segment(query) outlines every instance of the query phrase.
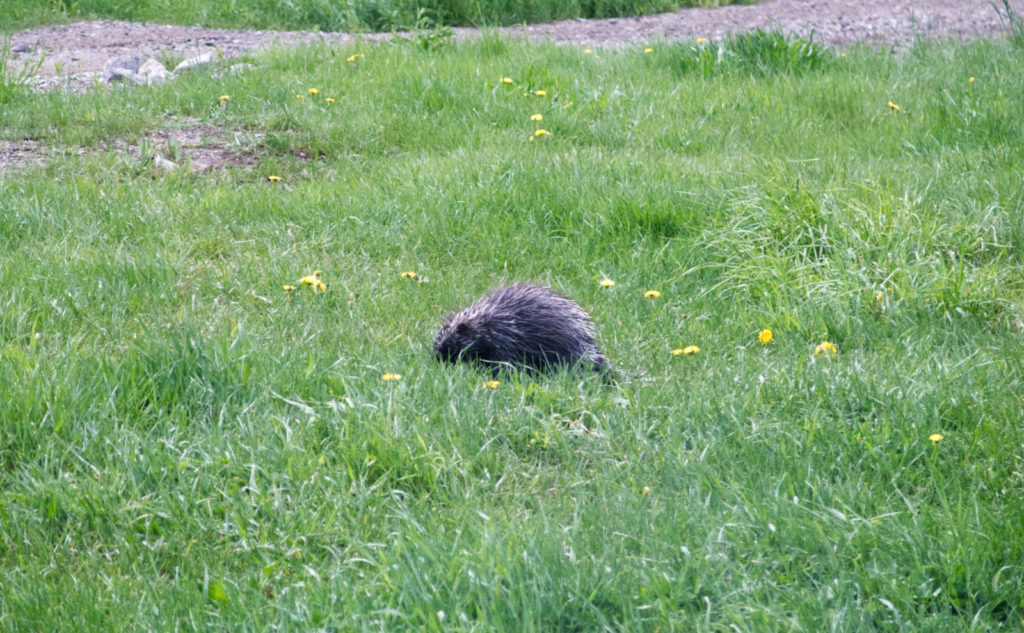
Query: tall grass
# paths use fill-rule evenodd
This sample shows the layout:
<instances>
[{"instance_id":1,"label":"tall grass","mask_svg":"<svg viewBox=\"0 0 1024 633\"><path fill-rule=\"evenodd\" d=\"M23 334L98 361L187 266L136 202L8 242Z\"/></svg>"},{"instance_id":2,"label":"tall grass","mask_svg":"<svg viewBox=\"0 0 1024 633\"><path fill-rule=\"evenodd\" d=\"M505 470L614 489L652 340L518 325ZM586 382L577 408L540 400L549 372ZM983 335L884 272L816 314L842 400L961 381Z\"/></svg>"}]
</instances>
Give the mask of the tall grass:
<instances>
[{"instance_id":1,"label":"tall grass","mask_svg":"<svg viewBox=\"0 0 1024 633\"><path fill-rule=\"evenodd\" d=\"M833 631L994 631L1018 629L1024 619L1024 425L1022 186L1021 51L1006 42L923 45L904 57L852 50L843 58L768 33L728 44L707 69L680 61L713 49L677 44L595 53L492 37L442 47L394 45L279 50L257 59L258 71L215 78L198 71L167 85L76 94L18 92L3 108L2 138L38 140L48 165L0 171L0 630ZM612 385L584 373L511 377L489 390L479 369L438 365L429 346L443 314L512 279L547 283L578 300L596 319L599 344L621 373ZM160 171L128 150L155 129L198 126L256 140L252 166L202 173ZM318 268L327 289L282 288ZM823 340L838 351L814 354Z\"/></svg>"}]
</instances>

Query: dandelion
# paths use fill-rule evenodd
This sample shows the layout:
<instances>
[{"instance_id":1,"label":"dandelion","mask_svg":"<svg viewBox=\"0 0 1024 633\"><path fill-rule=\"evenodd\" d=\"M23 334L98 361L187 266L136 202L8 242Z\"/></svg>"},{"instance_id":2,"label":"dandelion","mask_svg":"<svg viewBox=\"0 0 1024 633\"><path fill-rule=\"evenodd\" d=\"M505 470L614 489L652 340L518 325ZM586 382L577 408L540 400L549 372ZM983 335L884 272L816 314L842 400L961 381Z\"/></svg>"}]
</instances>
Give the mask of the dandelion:
<instances>
[{"instance_id":1,"label":"dandelion","mask_svg":"<svg viewBox=\"0 0 1024 633\"><path fill-rule=\"evenodd\" d=\"M550 132L544 129L538 129L534 131L534 136L537 137L550 136L551 134Z\"/></svg>"},{"instance_id":2,"label":"dandelion","mask_svg":"<svg viewBox=\"0 0 1024 633\"><path fill-rule=\"evenodd\" d=\"M358 58L364 56L361 54L353 54L353 55L347 58L346 61L350 63L351 63L355 62Z\"/></svg>"},{"instance_id":3,"label":"dandelion","mask_svg":"<svg viewBox=\"0 0 1024 633\"><path fill-rule=\"evenodd\" d=\"M815 347L814 354L819 355L825 353L830 353L834 354L837 353L837 348L832 342L824 341Z\"/></svg>"},{"instance_id":4,"label":"dandelion","mask_svg":"<svg viewBox=\"0 0 1024 633\"><path fill-rule=\"evenodd\" d=\"M884 298L884 293L880 292L876 292L875 295L875 299L876 301L880 301Z\"/></svg>"},{"instance_id":5,"label":"dandelion","mask_svg":"<svg viewBox=\"0 0 1024 633\"><path fill-rule=\"evenodd\" d=\"M397 381L402 379L402 375L397 373L393 373L387 372L389 373L385 373L381 376L381 380L386 382L391 381Z\"/></svg>"},{"instance_id":6,"label":"dandelion","mask_svg":"<svg viewBox=\"0 0 1024 633\"><path fill-rule=\"evenodd\" d=\"M676 349L672 350L671 353L676 356L685 355L690 355L695 354L700 352L700 348L695 345L691 345L684 348Z\"/></svg>"},{"instance_id":7,"label":"dandelion","mask_svg":"<svg viewBox=\"0 0 1024 633\"><path fill-rule=\"evenodd\" d=\"M695 41L699 44L704 44L706 41L706 39L702 37L700 37Z\"/></svg>"},{"instance_id":8,"label":"dandelion","mask_svg":"<svg viewBox=\"0 0 1024 633\"><path fill-rule=\"evenodd\" d=\"M285 284L282 286L285 291L289 291L290 292L296 290L297 286L293 284Z\"/></svg>"},{"instance_id":9,"label":"dandelion","mask_svg":"<svg viewBox=\"0 0 1024 633\"><path fill-rule=\"evenodd\" d=\"M893 111L898 111L900 110L900 106L899 106L891 101L890 102L889 100L888 105Z\"/></svg>"},{"instance_id":10,"label":"dandelion","mask_svg":"<svg viewBox=\"0 0 1024 633\"><path fill-rule=\"evenodd\" d=\"M931 434L928 438L931 442L936 443L940 442L943 438L942 434L937 433L933 433L935 434Z\"/></svg>"},{"instance_id":11,"label":"dandelion","mask_svg":"<svg viewBox=\"0 0 1024 633\"><path fill-rule=\"evenodd\" d=\"M491 380L483 382L482 389L496 389L501 383L497 380Z\"/></svg>"},{"instance_id":12,"label":"dandelion","mask_svg":"<svg viewBox=\"0 0 1024 633\"><path fill-rule=\"evenodd\" d=\"M513 84L515 82L509 77L502 77L501 82L501 83L509 85Z\"/></svg>"},{"instance_id":13,"label":"dandelion","mask_svg":"<svg viewBox=\"0 0 1024 633\"><path fill-rule=\"evenodd\" d=\"M416 272L412 271L405 271L407 272L402 272L400 273L400 277L408 279L416 279L418 278L418 274Z\"/></svg>"},{"instance_id":14,"label":"dandelion","mask_svg":"<svg viewBox=\"0 0 1024 633\"><path fill-rule=\"evenodd\" d=\"M311 88L308 90L308 94L315 96L319 94L319 90L316 88Z\"/></svg>"},{"instance_id":15,"label":"dandelion","mask_svg":"<svg viewBox=\"0 0 1024 633\"><path fill-rule=\"evenodd\" d=\"M769 329L766 328L761 330L758 334L758 341L764 345L770 344L773 340L773 332Z\"/></svg>"},{"instance_id":16,"label":"dandelion","mask_svg":"<svg viewBox=\"0 0 1024 633\"><path fill-rule=\"evenodd\" d=\"M641 490L641 494L644 495L649 495L651 491L651 490L649 486L644 486Z\"/></svg>"},{"instance_id":17,"label":"dandelion","mask_svg":"<svg viewBox=\"0 0 1024 633\"><path fill-rule=\"evenodd\" d=\"M317 280L313 286L314 292L324 292L326 289L326 285L322 280Z\"/></svg>"},{"instance_id":18,"label":"dandelion","mask_svg":"<svg viewBox=\"0 0 1024 633\"><path fill-rule=\"evenodd\" d=\"M325 102L328 104L333 104L335 101L335 99L329 97L325 99Z\"/></svg>"},{"instance_id":19,"label":"dandelion","mask_svg":"<svg viewBox=\"0 0 1024 633\"><path fill-rule=\"evenodd\" d=\"M219 97L219 101L222 102L222 103L227 101L230 100L230 96L228 95L223 95Z\"/></svg>"},{"instance_id":20,"label":"dandelion","mask_svg":"<svg viewBox=\"0 0 1024 633\"><path fill-rule=\"evenodd\" d=\"M604 278L599 281L599 285L605 288L610 288L614 286L616 282L613 280L606 278Z\"/></svg>"},{"instance_id":21,"label":"dandelion","mask_svg":"<svg viewBox=\"0 0 1024 633\"><path fill-rule=\"evenodd\" d=\"M273 182L277 182L281 181L281 177L277 175L268 175L266 180Z\"/></svg>"},{"instance_id":22,"label":"dandelion","mask_svg":"<svg viewBox=\"0 0 1024 633\"><path fill-rule=\"evenodd\" d=\"M320 270L315 270L313 273L305 276L300 279L300 283L307 285L316 285L320 281L319 278Z\"/></svg>"},{"instance_id":23,"label":"dandelion","mask_svg":"<svg viewBox=\"0 0 1024 633\"><path fill-rule=\"evenodd\" d=\"M297 94L296 93L295 98L300 100L303 99L303 95L301 94Z\"/></svg>"},{"instance_id":24,"label":"dandelion","mask_svg":"<svg viewBox=\"0 0 1024 633\"><path fill-rule=\"evenodd\" d=\"M534 114L530 117L532 121L540 121L543 119L543 115L538 113Z\"/></svg>"},{"instance_id":25,"label":"dandelion","mask_svg":"<svg viewBox=\"0 0 1024 633\"><path fill-rule=\"evenodd\" d=\"M647 47L649 48L645 48L644 51L645 54L649 54L653 53L653 48Z\"/></svg>"},{"instance_id":26,"label":"dandelion","mask_svg":"<svg viewBox=\"0 0 1024 633\"><path fill-rule=\"evenodd\" d=\"M656 290L649 290L644 293L644 297L647 298L659 298L661 295L660 291Z\"/></svg>"},{"instance_id":27,"label":"dandelion","mask_svg":"<svg viewBox=\"0 0 1024 633\"><path fill-rule=\"evenodd\" d=\"M591 55L592 54L592 50L588 48L587 48L583 50L583 54L587 55Z\"/></svg>"},{"instance_id":28,"label":"dandelion","mask_svg":"<svg viewBox=\"0 0 1024 633\"><path fill-rule=\"evenodd\" d=\"M534 90L534 95L539 96L546 96L546 94L547 94L545 90L536 90L535 92Z\"/></svg>"},{"instance_id":29,"label":"dandelion","mask_svg":"<svg viewBox=\"0 0 1024 633\"><path fill-rule=\"evenodd\" d=\"M969 77L968 82L969 84L973 84L975 80L976 79L972 76L973 77Z\"/></svg>"},{"instance_id":30,"label":"dandelion","mask_svg":"<svg viewBox=\"0 0 1024 633\"><path fill-rule=\"evenodd\" d=\"M845 52L841 52L840 55L840 57L844 58L846 57L846 53Z\"/></svg>"}]
</instances>

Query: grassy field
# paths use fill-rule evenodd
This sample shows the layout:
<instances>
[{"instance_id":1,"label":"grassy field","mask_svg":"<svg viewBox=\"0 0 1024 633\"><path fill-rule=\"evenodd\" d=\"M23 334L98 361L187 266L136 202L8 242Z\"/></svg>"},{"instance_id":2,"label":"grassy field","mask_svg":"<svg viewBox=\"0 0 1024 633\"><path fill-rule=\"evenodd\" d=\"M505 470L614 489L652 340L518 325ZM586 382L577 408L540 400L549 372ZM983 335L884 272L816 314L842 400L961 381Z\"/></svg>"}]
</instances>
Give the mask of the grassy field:
<instances>
[{"instance_id":1,"label":"grassy field","mask_svg":"<svg viewBox=\"0 0 1024 633\"><path fill-rule=\"evenodd\" d=\"M1003 42L922 46L901 57L855 50L841 56L755 34L724 45L651 43L650 50L592 51L504 40L283 50L255 59L259 70L218 80L200 71L159 87L34 95L7 84L0 108L0 137L14 144L30 137L53 151L46 166L0 171L0 630L645 631L1010 631L1024 628L1024 336L1022 50ZM492 390L479 369L438 365L430 341L444 314L513 279L547 283L579 301L595 317L599 344L620 372L610 385L593 375L507 376ZM155 168L151 131L198 126L253 140L252 164L203 174ZM298 283L317 269L326 290ZM142 143L142 159L123 148Z\"/></svg>"},{"instance_id":2,"label":"grassy field","mask_svg":"<svg viewBox=\"0 0 1024 633\"><path fill-rule=\"evenodd\" d=\"M488 26L542 22L579 17L607 17L640 15L671 11L684 7L752 4L757 0L532 0L525 2L514 0L317 0L234 0L215 2L206 0L0 0L0 33L42 23L63 22L74 19L106 18L213 27L340 31L374 31L407 30L434 24Z\"/></svg>"}]
</instances>

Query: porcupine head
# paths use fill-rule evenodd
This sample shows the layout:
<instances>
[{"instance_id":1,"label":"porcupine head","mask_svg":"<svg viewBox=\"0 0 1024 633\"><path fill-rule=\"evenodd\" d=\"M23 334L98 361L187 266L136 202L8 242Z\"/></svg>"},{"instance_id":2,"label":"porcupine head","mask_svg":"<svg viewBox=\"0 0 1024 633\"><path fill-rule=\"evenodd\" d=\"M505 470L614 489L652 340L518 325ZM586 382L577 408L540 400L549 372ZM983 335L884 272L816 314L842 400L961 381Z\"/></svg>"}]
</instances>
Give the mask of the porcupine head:
<instances>
[{"instance_id":1,"label":"porcupine head","mask_svg":"<svg viewBox=\"0 0 1024 633\"><path fill-rule=\"evenodd\" d=\"M460 318L462 315L447 315L441 328L435 340L435 352L439 360L455 363L460 360L468 361L489 357L494 351L489 349L486 340L478 330L481 324Z\"/></svg>"}]
</instances>

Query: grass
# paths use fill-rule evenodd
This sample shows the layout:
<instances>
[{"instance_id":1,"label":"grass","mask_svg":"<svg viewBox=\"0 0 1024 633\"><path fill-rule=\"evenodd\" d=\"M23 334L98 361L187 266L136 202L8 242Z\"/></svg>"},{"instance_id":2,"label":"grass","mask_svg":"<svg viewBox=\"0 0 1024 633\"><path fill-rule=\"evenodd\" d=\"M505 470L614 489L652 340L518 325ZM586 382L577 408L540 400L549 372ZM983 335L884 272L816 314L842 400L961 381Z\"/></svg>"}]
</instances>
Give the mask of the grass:
<instances>
[{"instance_id":1,"label":"grass","mask_svg":"<svg viewBox=\"0 0 1024 633\"><path fill-rule=\"evenodd\" d=\"M339 31L382 31L423 29L436 24L486 26L542 22L580 17L612 17L650 14L697 6L716 6L728 4L752 4L755 0L535 0L528 2L505 0L430 0L426 2L407 0L293 0L286 2L271 0L233 0L229 2L208 2L202 0L41 0L3 0L5 19L0 25L0 34L42 23L57 23L71 20L107 18L211 27Z\"/></svg>"},{"instance_id":2,"label":"grass","mask_svg":"<svg viewBox=\"0 0 1024 633\"><path fill-rule=\"evenodd\" d=\"M651 43L651 50L583 51L496 38L439 46L384 45L278 51L256 60L260 71L216 80L196 72L167 85L77 94L13 92L3 107L0 136L12 143L30 137L53 151L46 166L0 171L0 630L833 631L1001 631L1024 627L1024 509L1022 315L1021 51L1005 41L923 45L900 57L854 49L841 58L802 43L763 34L721 45ZM545 282L578 300L596 319L599 344L622 374L613 385L587 374L509 377L487 390L484 371L435 364L430 342L443 314L512 279ZM203 174L164 172L117 148L165 127L199 125L261 135L255 166ZM327 289L282 289L317 268ZM773 330L773 343L758 343L761 328ZM838 352L812 353L826 339ZM671 355L690 344L699 354Z\"/></svg>"}]
</instances>

